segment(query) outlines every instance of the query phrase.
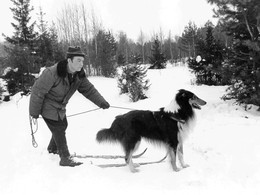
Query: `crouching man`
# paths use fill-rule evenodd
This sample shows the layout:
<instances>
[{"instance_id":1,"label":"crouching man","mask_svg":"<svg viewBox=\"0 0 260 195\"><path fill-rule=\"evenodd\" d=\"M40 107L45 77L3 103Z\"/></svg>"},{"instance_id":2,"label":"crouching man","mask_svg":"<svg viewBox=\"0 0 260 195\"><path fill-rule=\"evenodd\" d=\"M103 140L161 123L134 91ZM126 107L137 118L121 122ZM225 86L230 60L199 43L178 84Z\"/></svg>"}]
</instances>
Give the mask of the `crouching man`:
<instances>
[{"instance_id":1,"label":"crouching man","mask_svg":"<svg viewBox=\"0 0 260 195\"><path fill-rule=\"evenodd\" d=\"M83 164L80 162L76 162L70 155L66 139L66 131L68 124L66 116L66 106L69 100L75 92L77 90L100 108L105 109L110 108L109 104L89 81L86 77L83 67L83 63L85 55L82 51L80 47L68 47L67 59L63 60L52 66L45 69L44 71L36 81L32 88L29 107L29 113L32 118L37 119L41 115L53 135L47 148L49 153L59 154L60 158L60 166L69 166L73 167Z\"/></svg>"}]
</instances>

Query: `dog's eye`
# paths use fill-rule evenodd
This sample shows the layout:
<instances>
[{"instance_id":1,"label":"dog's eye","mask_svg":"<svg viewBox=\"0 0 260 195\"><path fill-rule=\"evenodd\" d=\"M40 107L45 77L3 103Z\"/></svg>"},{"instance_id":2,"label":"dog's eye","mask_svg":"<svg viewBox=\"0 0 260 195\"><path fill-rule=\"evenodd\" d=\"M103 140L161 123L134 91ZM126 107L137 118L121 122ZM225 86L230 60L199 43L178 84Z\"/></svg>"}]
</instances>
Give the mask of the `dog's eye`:
<instances>
[{"instance_id":1,"label":"dog's eye","mask_svg":"<svg viewBox=\"0 0 260 195\"><path fill-rule=\"evenodd\" d=\"M193 95L192 100L198 99L197 98L197 96Z\"/></svg>"}]
</instances>

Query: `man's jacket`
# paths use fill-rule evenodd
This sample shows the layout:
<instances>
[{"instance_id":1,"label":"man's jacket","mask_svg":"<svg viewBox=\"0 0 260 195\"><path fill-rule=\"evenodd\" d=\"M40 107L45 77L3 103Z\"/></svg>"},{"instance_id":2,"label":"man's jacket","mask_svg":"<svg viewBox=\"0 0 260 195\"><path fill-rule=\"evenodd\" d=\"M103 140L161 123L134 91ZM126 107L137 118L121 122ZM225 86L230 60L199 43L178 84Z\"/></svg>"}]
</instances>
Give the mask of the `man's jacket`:
<instances>
[{"instance_id":1,"label":"man's jacket","mask_svg":"<svg viewBox=\"0 0 260 195\"><path fill-rule=\"evenodd\" d=\"M31 116L36 117L42 114L42 117L54 120L58 120L59 116L62 120L65 116L66 112L66 105L71 97L75 92L77 90L87 98L95 104L100 107L105 100L95 88L89 81L86 77L85 73L83 69L75 74L74 79L70 85L68 77L67 68L67 59L58 63L51 67L46 68L39 78L35 82L32 88L29 107L29 112Z\"/></svg>"}]
</instances>

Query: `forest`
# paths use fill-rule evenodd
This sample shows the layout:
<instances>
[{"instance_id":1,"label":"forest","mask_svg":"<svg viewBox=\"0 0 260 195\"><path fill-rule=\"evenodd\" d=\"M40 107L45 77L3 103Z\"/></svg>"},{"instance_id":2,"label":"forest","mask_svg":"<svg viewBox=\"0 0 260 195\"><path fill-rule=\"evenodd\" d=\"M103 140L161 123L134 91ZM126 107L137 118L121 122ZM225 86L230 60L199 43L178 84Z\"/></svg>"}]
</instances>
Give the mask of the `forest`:
<instances>
[{"instance_id":1,"label":"forest","mask_svg":"<svg viewBox=\"0 0 260 195\"><path fill-rule=\"evenodd\" d=\"M32 74L39 72L41 67L48 67L65 58L67 48L71 45L80 46L86 54L85 65L88 75L111 77L116 77L116 68L120 66L147 64L152 68L165 68L165 62L175 64L181 61L186 62L197 78L196 84L217 85L229 85L227 92L223 99L235 98L239 103L260 105L260 4L258 0L207 0L207 2L216 6L214 12L219 22L214 26L210 20L204 26L198 27L192 20L188 23L180 36L174 35L170 32L165 32L161 29L149 37L141 29L137 40L131 40L124 31L114 32L104 26L101 19L96 15L94 10L87 7L83 3L63 6L58 17L50 25L45 19L45 12L40 7L37 20L32 22L31 13L34 9L30 4L30 0L10 0L14 3L11 9L14 19L12 25L15 33L11 36L4 35L5 41L0 44L0 77L7 81L7 88L10 94L14 94L18 91L24 91L29 90L35 80Z\"/></svg>"}]
</instances>

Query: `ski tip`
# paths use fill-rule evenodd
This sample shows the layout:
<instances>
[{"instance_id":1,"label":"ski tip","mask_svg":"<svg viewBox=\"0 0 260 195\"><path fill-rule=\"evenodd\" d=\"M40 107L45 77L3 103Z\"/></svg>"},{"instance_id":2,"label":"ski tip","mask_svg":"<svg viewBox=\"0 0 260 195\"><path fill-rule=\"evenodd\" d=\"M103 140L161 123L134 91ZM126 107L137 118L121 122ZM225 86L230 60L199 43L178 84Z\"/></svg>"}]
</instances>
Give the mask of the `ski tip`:
<instances>
[{"instance_id":1,"label":"ski tip","mask_svg":"<svg viewBox=\"0 0 260 195\"><path fill-rule=\"evenodd\" d=\"M163 161L168 157L168 153L166 153L165 157L161 160Z\"/></svg>"},{"instance_id":2,"label":"ski tip","mask_svg":"<svg viewBox=\"0 0 260 195\"><path fill-rule=\"evenodd\" d=\"M133 158L138 158L144 154L147 150L149 148L147 148L141 153L133 156Z\"/></svg>"},{"instance_id":3,"label":"ski tip","mask_svg":"<svg viewBox=\"0 0 260 195\"><path fill-rule=\"evenodd\" d=\"M149 148L145 148L145 150L140 154L144 154L147 150Z\"/></svg>"}]
</instances>

